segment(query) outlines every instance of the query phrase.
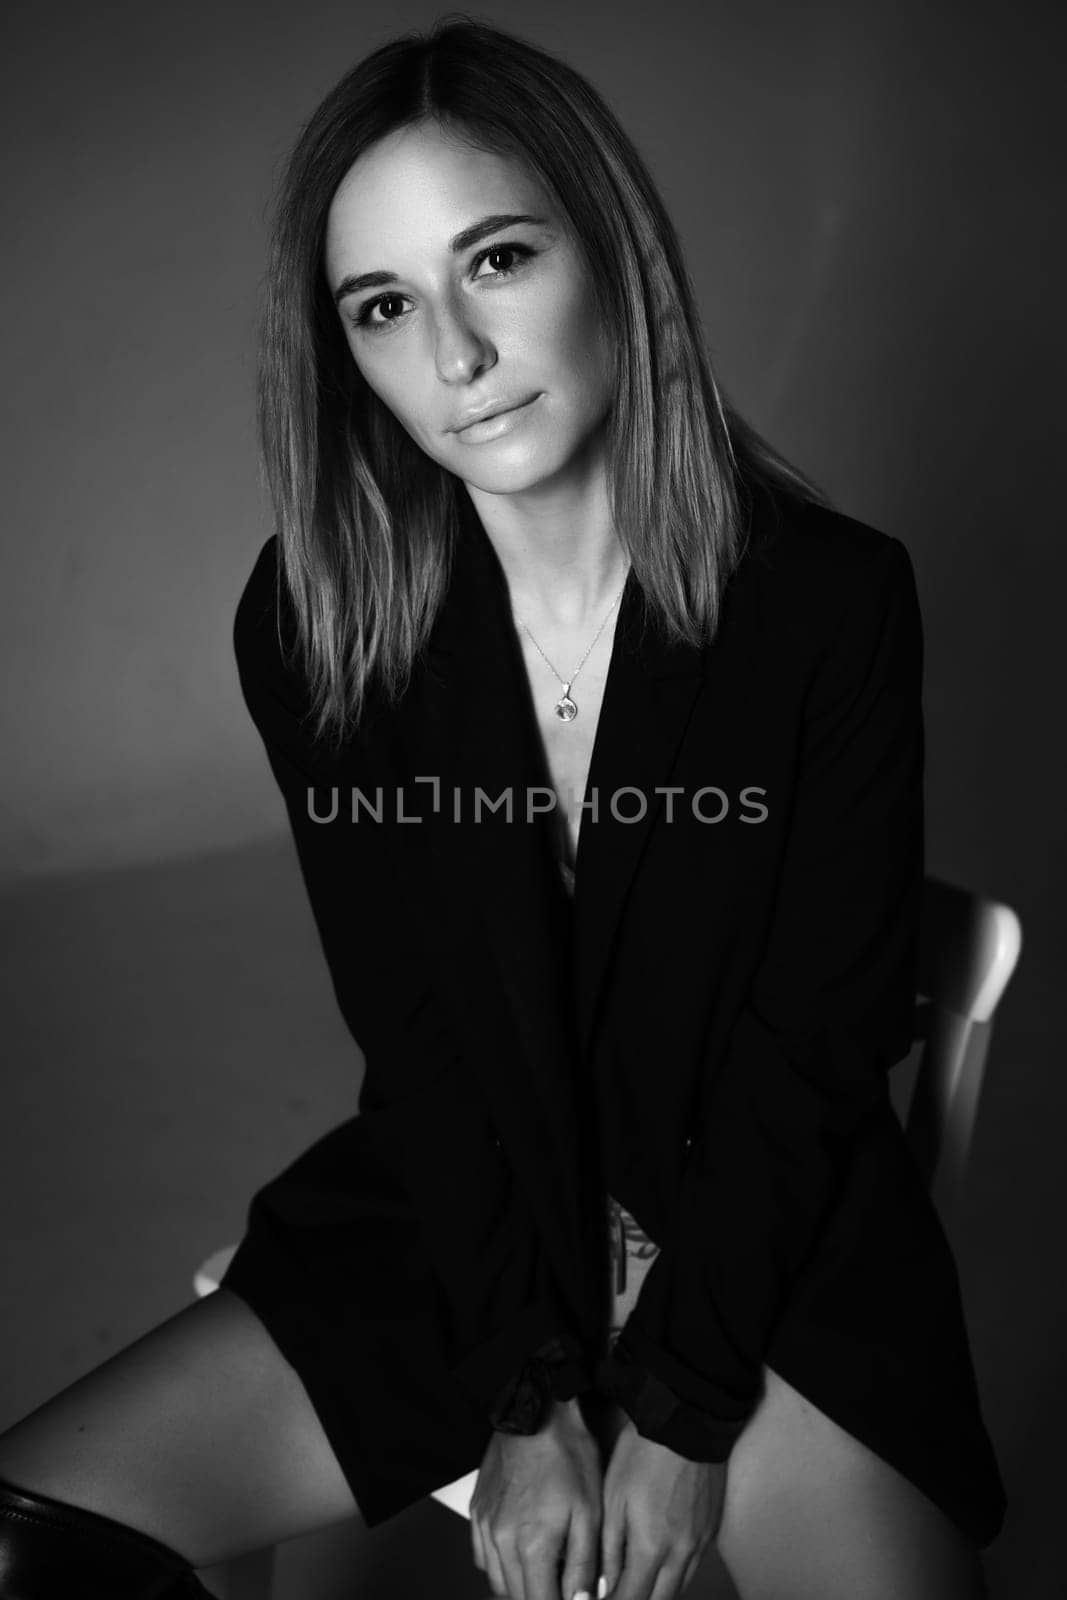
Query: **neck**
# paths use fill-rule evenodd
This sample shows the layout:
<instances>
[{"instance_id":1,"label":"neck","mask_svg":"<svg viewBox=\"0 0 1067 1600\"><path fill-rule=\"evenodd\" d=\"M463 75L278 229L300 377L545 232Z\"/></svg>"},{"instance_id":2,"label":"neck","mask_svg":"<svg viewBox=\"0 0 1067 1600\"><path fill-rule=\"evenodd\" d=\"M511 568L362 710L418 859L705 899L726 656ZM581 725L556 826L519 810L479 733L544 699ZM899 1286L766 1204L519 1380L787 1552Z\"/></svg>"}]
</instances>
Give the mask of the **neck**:
<instances>
[{"instance_id":1,"label":"neck","mask_svg":"<svg viewBox=\"0 0 1067 1600\"><path fill-rule=\"evenodd\" d=\"M514 611L536 629L538 623L548 630L580 629L598 623L624 584L630 561L612 526L604 480L598 479L576 488L573 484L553 490L539 489L537 495L493 495L468 485L468 492L504 570Z\"/></svg>"}]
</instances>

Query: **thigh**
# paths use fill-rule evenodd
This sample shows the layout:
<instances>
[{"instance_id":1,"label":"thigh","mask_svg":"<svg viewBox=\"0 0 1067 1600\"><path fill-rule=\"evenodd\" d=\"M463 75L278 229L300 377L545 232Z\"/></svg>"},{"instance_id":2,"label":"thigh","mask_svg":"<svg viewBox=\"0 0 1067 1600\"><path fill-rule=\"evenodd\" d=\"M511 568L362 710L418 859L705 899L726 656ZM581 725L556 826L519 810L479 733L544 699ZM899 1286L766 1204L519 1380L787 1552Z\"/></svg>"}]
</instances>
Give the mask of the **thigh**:
<instances>
[{"instance_id":1,"label":"thigh","mask_svg":"<svg viewBox=\"0 0 1067 1600\"><path fill-rule=\"evenodd\" d=\"M0 1437L0 1478L120 1521L166 1543L197 1567L209 1566L319 1526L358 1514L358 1507L298 1375L279 1352L260 1320L235 1293L223 1288L178 1313L40 1407Z\"/></svg>"},{"instance_id":2,"label":"thigh","mask_svg":"<svg viewBox=\"0 0 1067 1600\"><path fill-rule=\"evenodd\" d=\"M980 1600L986 1595L979 1553L949 1518L911 1482L829 1418L771 1369L764 1367L765 1393L730 1455L718 1548L743 1600L891 1600Z\"/></svg>"}]
</instances>

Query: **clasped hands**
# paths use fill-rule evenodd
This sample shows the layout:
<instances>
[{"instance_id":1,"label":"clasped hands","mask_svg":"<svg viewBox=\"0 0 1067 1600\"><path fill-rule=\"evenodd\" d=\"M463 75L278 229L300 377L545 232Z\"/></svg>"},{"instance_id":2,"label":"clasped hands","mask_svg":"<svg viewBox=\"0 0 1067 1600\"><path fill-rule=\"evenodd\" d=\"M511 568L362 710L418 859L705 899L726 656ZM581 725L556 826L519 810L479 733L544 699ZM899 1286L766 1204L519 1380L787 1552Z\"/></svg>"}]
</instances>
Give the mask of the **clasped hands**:
<instances>
[{"instance_id":1,"label":"clasped hands","mask_svg":"<svg viewBox=\"0 0 1067 1600\"><path fill-rule=\"evenodd\" d=\"M599 1447L574 1401L555 1407L551 1419L537 1435L521 1436L494 1433L482 1461L470 1509L474 1563L489 1579L493 1594L515 1600L596 1600L598 1592L610 1600L675 1600L682 1595L720 1525L727 1464L696 1463L641 1435L627 1417L602 1473Z\"/></svg>"}]
</instances>

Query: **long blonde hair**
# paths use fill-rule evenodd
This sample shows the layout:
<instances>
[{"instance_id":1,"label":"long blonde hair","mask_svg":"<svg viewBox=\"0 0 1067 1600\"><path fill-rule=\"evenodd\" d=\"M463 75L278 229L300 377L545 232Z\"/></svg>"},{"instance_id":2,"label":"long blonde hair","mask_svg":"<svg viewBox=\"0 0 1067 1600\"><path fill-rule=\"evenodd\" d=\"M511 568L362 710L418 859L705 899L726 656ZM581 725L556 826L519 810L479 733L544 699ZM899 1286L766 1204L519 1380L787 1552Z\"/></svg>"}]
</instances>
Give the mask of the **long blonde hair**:
<instances>
[{"instance_id":1,"label":"long blonde hair","mask_svg":"<svg viewBox=\"0 0 1067 1600\"><path fill-rule=\"evenodd\" d=\"M425 32L407 32L366 56L326 96L303 130L284 171L275 207L260 344L259 421L262 458L276 516L280 582L288 589L316 737L339 743L358 722L370 686L392 699L401 695L446 592L458 523L461 481L424 454L364 381L344 340L324 271L325 219L338 185L360 155L397 128L432 120L478 147L522 161L553 197L592 271L596 306L617 353L613 404L605 428L612 519L650 613L673 639L710 643L718 625L723 587L743 551L747 496L756 484L818 501L821 494L734 412L719 390L700 332L695 299L674 228L641 157L600 95L577 71L538 47L463 14L451 14Z\"/></svg>"}]
</instances>

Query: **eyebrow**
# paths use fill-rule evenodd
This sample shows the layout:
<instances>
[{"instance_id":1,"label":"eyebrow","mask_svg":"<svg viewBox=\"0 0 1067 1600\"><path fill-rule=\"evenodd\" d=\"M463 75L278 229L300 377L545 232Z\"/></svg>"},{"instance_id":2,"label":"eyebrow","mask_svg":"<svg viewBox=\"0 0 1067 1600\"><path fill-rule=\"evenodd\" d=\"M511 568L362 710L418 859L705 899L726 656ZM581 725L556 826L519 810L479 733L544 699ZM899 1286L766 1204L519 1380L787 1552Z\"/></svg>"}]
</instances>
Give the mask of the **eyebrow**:
<instances>
[{"instance_id":1,"label":"eyebrow","mask_svg":"<svg viewBox=\"0 0 1067 1600\"><path fill-rule=\"evenodd\" d=\"M518 224L528 224L545 227L549 226L547 219L527 214L501 213L488 216L453 236L449 242L449 251L454 254L459 254L493 233ZM381 270L362 274L345 276L333 294L334 303L338 304L343 298L362 289L383 286L396 281L399 275L392 271Z\"/></svg>"}]
</instances>

